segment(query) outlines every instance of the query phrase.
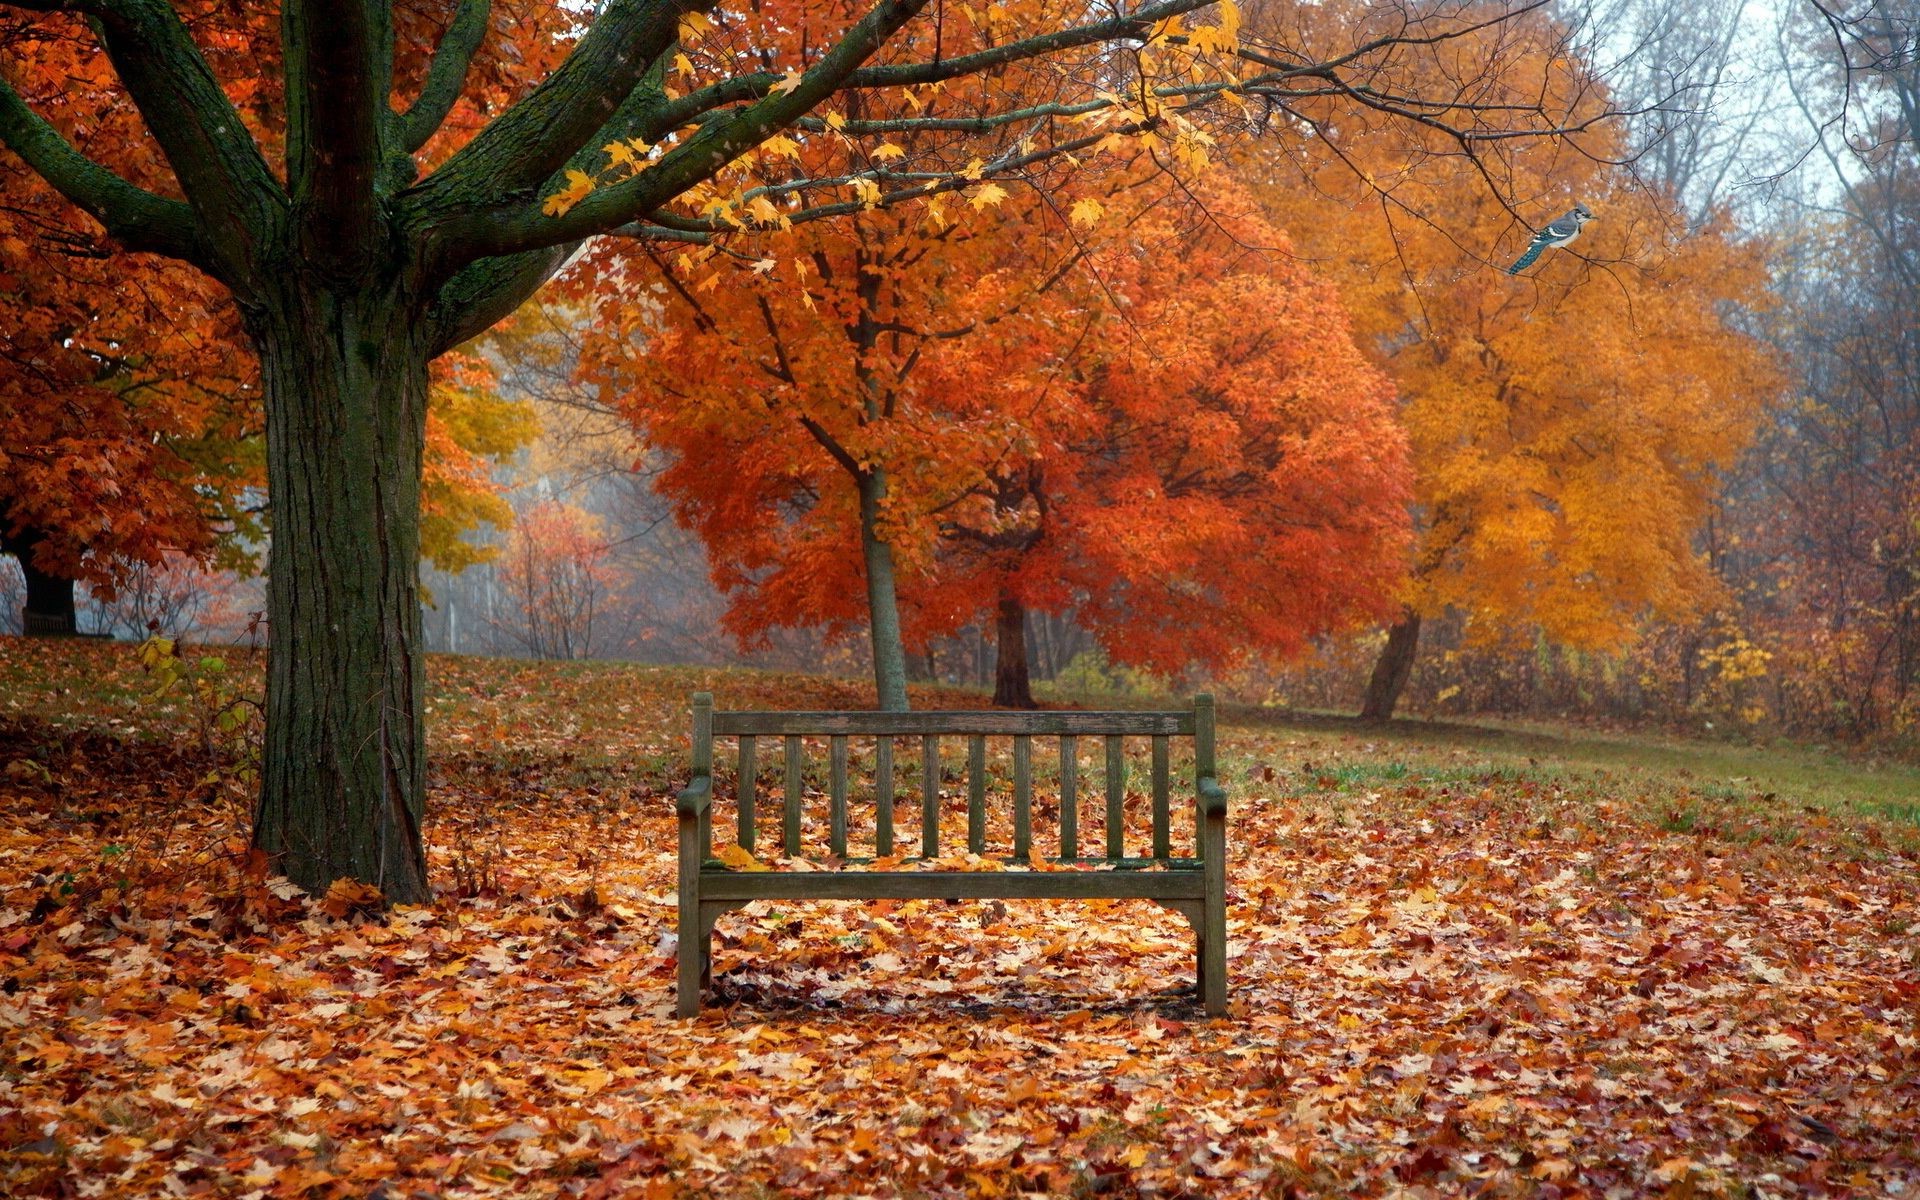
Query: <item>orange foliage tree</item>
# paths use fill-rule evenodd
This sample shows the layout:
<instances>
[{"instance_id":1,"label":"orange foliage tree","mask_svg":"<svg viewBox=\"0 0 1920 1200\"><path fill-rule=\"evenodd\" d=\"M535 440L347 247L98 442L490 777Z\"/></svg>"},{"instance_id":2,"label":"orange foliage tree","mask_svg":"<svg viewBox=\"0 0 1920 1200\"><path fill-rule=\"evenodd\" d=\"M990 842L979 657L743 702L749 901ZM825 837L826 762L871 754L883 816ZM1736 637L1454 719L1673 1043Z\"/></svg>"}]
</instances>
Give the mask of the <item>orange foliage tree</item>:
<instances>
[{"instance_id":1,"label":"orange foliage tree","mask_svg":"<svg viewBox=\"0 0 1920 1200\"><path fill-rule=\"evenodd\" d=\"M628 277L624 302L603 312L591 366L619 405L671 458L658 483L707 543L737 631L749 636L779 623L854 624L864 579L875 631L897 581L908 637L918 640L992 614L1000 633L998 702L1031 706L1022 633L1027 607L1076 612L1117 660L1168 670L1289 651L1314 634L1380 616L1405 552L1405 456L1384 377L1360 358L1334 296L1288 256L1286 241L1232 187L1210 186L1203 209L1179 205L1161 188L1082 195L1073 237L1037 203L1012 222L876 213L840 230L764 241L768 269L742 271L751 304L714 305L664 262ZM623 334L662 281L667 287L643 354ZM709 365L693 380L672 370L689 355ZM884 577L873 565L876 541L890 552Z\"/></svg>"},{"instance_id":2,"label":"orange foliage tree","mask_svg":"<svg viewBox=\"0 0 1920 1200\"><path fill-rule=\"evenodd\" d=\"M1580 201L1599 215L1577 242L1516 277L1505 272L1532 232L1484 181L1484 164L1436 133L1423 154L1407 155L1402 131L1344 118L1337 136L1286 143L1289 154L1263 153L1245 165L1269 211L1297 232L1303 252L1334 273L1365 345L1398 383L1413 454L1419 536L1403 604L1369 684L1364 714L1389 717L1413 666L1421 620L1448 609L1463 615L1470 638L1541 637L1582 648L1614 648L1631 640L1642 618L1692 615L1718 591L1692 540L1712 504L1719 476L1740 454L1777 383L1768 354L1729 319L1742 307L1763 303L1767 284L1762 247L1738 244L1722 223L1688 231L1669 198L1638 188L1625 170L1607 165L1613 145L1602 132L1586 133L1581 152L1545 147L1511 153L1501 162L1528 223L1538 227ZM1542 94L1563 94L1575 115L1597 116L1606 98L1580 80L1554 25L1542 18L1509 23L1496 36L1529 51L1481 92L1482 103L1532 103ZM1329 110L1306 104L1289 113L1295 121L1324 124Z\"/></svg>"},{"instance_id":3,"label":"orange foliage tree","mask_svg":"<svg viewBox=\"0 0 1920 1200\"><path fill-rule=\"evenodd\" d=\"M732 596L727 623L744 640L781 625L868 626L881 706L905 708L905 663L898 583L926 573L938 532L926 516L974 486L1018 433L1016 400L1034 393L1058 365L1045 354L1054 285L1076 251L1045 249L1048 226L1037 202L1006 216L905 207L875 212L841 226L804 226L760 240L764 256L729 272L728 287L702 290L699 279L717 280L712 262L671 264L659 256L614 258L615 287L594 281L604 294L587 360L609 403L670 458L656 484L706 543L716 583ZM1022 242L1040 256L1032 271L995 270L995 258ZM637 319L647 323L643 354L623 334ZM973 354L982 344L1022 347L1023 354ZM704 369L688 376L681 365L698 360Z\"/></svg>"},{"instance_id":4,"label":"orange foliage tree","mask_svg":"<svg viewBox=\"0 0 1920 1200\"><path fill-rule=\"evenodd\" d=\"M1130 221L1094 257L1101 336L1063 344L1069 382L1021 400L1027 428L964 498L937 513L944 549L938 573L920 593L948 627L992 612L997 632L996 703L1032 706L1023 637L1027 609L1070 613L1095 635L1110 659L1172 674L1195 664L1216 668L1295 653L1306 639L1381 616L1402 573L1407 534L1406 444L1393 419L1390 384L1354 347L1338 297L1295 258L1287 237L1253 212L1240 189L1217 182L1203 190L1204 214L1158 204Z\"/></svg>"}]
</instances>

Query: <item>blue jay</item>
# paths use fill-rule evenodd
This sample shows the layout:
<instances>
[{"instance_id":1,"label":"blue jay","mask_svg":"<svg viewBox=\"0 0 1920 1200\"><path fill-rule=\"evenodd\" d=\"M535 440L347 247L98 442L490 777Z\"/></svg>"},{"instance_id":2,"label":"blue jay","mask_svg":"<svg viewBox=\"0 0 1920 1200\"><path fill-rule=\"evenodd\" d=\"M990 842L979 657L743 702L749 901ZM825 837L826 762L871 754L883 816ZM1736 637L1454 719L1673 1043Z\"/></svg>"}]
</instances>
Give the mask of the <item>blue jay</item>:
<instances>
[{"instance_id":1,"label":"blue jay","mask_svg":"<svg viewBox=\"0 0 1920 1200\"><path fill-rule=\"evenodd\" d=\"M1584 224L1595 217L1584 205L1576 203L1570 211L1551 222L1535 234L1527 250L1506 272L1510 275L1514 275L1531 265L1548 247L1563 247L1573 242L1579 235Z\"/></svg>"}]
</instances>

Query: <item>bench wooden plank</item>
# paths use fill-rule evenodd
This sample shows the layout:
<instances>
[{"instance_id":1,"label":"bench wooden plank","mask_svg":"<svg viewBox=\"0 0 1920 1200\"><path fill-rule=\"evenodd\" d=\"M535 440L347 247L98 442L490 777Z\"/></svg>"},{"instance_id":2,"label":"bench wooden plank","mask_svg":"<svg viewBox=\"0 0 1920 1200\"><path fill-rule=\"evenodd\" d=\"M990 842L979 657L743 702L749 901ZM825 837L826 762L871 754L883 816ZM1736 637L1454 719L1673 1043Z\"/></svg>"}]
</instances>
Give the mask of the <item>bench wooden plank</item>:
<instances>
[{"instance_id":1,"label":"bench wooden plank","mask_svg":"<svg viewBox=\"0 0 1920 1200\"><path fill-rule=\"evenodd\" d=\"M981 872L977 871L871 872L702 872L698 892L703 900L749 901L759 899L843 899L1084 898L1203 899L1206 883L1198 871L1145 871Z\"/></svg>"},{"instance_id":2,"label":"bench wooden plank","mask_svg":"<svg viewBox=\"0 0 1920 1200\"><path fill-rule=\"evenodd\" d=\"M738 810L738 844L750 853L754 850L757 833L756 827L757 785L756 739L750 736L740 736L739 742L736 784L736 799Z\"/></svg>"},{"instance_id":3,"label":"bench wooden plank","mask_svg":"<svg viewBox=\"0 0 1920 1200\"><path fill-rule=\"evenodd\" d=\"M1077 757L1076 740L1073 735L1063 735L1060 739L1060 813L1061 858L1078 858L1077 785Z\"/></svg>"},{"instance_id":4,"label":"bench wooden plank","mask_svg":"<svg viewBox=\"0 0 1920 1200\"><path fill-rule=\"evenodd\" d=\"M1014 790L1015 794L1013 858L1024 861L1031 856L1031 735L1022 734L1015 737L1013 745Z\"/></svg>"},{"instance_id":5,"label":"bench wooden plank","mask_svg":"<svg viewBox=\"0 0 1920 1200\"><path fill-rule=\"evenodd\" d=\"M1110 859L1102 855L1084 856L1075 859L1045 858L1038 861L1063 867L1082 868L1091 871L1131 871L1200 870L1202 862L1199 858L1176 856L1165 859L1133 857ZM1007 868L1015 870L1025 869L1036 860L991 855L982 857L1005 864ZM842 861L845 866L858 868L880 863L882 859L857 856L850 856ZM714 872L732 870L719 858L708 858L703 864L703 869ZM887 870L902 862L921 863L931 861L907 856L889 856Z\"/></svg>"},{"instance_id":6,"label":"bench wooden plank","mask_svg":"<svg viewBox=\"0 0 1920 1200\"><path fill-rule=\"evenodd\" d=\"M939 852L939 795L940 771L938 737L926 734L922 740L922 856L929 858L937 857Z\"/></svg>"},{"instance_id":7,"label":"bench wooden plank","mask_svg":"<svg viewBox=\"0 0 1920 1200\"><path fill-rule=\"evenodd\" d=\"M1152 740L1152 769L1153 838L1152 851L1154 857L1163 859L1170 856L1170 798L1169 738L1158 734Z\"/></svg>"},{"instance_id":8,"label":"bench wooden plank","mask_svg":"<svg viewBox=\"0 0 1920 1200\"><path fill-rule=\"evenodd\" d=\"M974 735L969 739L968 762L968 846L971 853L978 855L985 854L986 815L985 802L986 769L985 758L985 738L981 735Z\"/></svg>"},{"instance_id":9,"label":"bench wooden plank","mask_svg":"<svg viewBox=\"0 0 1920 1200\"><path fill-rule=\"evenodd\" d=\"M876 742L876 776L875 791L876 813L876 854L883 857L892 855L894 851L894 817L893 746L891 737L881 735Z\"/></svg>"},{"instance_id":10,"label":"bench wooden plank","mask_svg":"<svg viewBox=\"0 0 1920 1200\"><path fill-rule=\"evenodd\" d=\"M715 733L726 734L826 736L840 734L859 736L894 735L1099 735L1118 733L1129 735L1191 735L1194 731L1194 713L1187 711L1118 712L969 710L965 711L879 712L803 712L723 711L714 713Z\"/></svg>"},{"instance_id":11,"label":"bench wooden plank","mask_svg":"<svg viewBox=\"0 0 1920 1200\"><path fill-rule=\"evenodd\" d=\"M847 856L848 798L848 748L846 735L834 735L830 741L830 854L843 859Z\"/></svg>"},{"instance_id":12,"label":"bench wooden plank","mask_svg":"<svg viewBox=\"0 0 1920 1200\"><path fill-rule=\"evenodd\" d=\"M1105 737L1106 751L1105 776L1106 809L1105 816L1106 828L1105 832L1106 854L1109 859L1124 858L1124 791L1126 779L1126 766L1124 752L1124 738L1118 735L1109 735Z\"/></svg>"},{"instance_id":13,"label":"bench wooden plank","mask_svg":"<svg viewBox=\"0 0 1920 1200\"><path fill-rule=\"evenodd\" d=\"M803 763L801 738L797 736L786 736L785 740L785 762L786 774L783 822L784 854L790 858L801 855L801 824L803 793Z\"/></svg>"}]
</instances>

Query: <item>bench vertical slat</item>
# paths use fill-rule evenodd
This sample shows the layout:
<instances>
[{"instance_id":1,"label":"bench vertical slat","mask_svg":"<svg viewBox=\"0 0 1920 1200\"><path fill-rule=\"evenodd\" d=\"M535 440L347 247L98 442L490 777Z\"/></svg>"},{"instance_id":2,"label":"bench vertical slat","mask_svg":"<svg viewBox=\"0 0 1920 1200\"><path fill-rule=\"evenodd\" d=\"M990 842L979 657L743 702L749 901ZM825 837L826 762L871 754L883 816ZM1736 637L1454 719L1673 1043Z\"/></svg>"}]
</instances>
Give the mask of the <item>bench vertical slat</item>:
<instances>
[{"instance_id":1,"label":"bench vertical slat","mask_svg":"<svg viewBox=\"0 0 1920 1200\"><path fill-rule=\"evenodd\" d=\"M802 773L803 762L801 737L791 735L784 738L786 776L783 819L784 852L787 857L798 857L801 852L801 825L803 790Z\"/></svg>"},{"instance_id":2,"label":"bench vertical slat","mask_svg":"<svg viewBox=\"0 0 1920 1200\"><path fill-rule=\"evenodd\" d=\"M1060 739L1060 810L1061 856L1065 858L1078 858L1077 797L1077 757L1076 740L1073 735L1062 735Z\"/></svg>"},{"instance_id":3,"label":"bench vertical slat","mask_svg":"<svg viewBox=\"0 0 1920 1200\"><path fill-rule=\"evenodd\" d=\"M1169 737L1157 734L1152 740L1153 858L1163 859L1170 858L1170 788Z\"/></svg>"},{"instance_id":4,"label":"bench vertical slat","mask_svg":"<svg viewBox=\"0 0 1920 1200\"><path fill-rule=\"evenodd\" d=\"M1124 738L1119 735L1107 735L1105 739L1106 757L1105 767L1106 821L1105 839L1107 859L1116 860L1124 857L1124 791L1126 779L1126 765L1124 753Z\"/></svg>"},{"instance_id":5,"label":"bench vertical slat","mask_svg":"<svg viewBox=\"0 0 1920 1200\"><path fill-rule=\"evenodd\" d=\"M1198 797L1198 782L1203 779L1213 779L1215 775L1214 702L1212 694L1200 694L1195 697L1195 733L1194 737L1196 797L1195 810L1195 855L1203 859L1207 856L1205 819Z\"/></svg>"},{"instance_id":6,"label":"bench vertical slat","mask_svg":"<svg viewBox=\"0 0 1920 1200\"><path fill-rule=\"evenodd\" d=\"M830 740L830 854L844 859L847 853L848 799L848 748L846 735L833 735Z\"/></svg>"},{"instance_id":7,"label":"bench vertical slat","mask_svg":"<svg viewBox=\"0 0 1920 1200\"><path fill-rule=\"evenodd\" d=\"M875 791L876 813L876 856L890 857L894 851L893 811L894 799L892 737L882 735L876 739L876 770Z\"/></svg>"},{"instance_id":8,"label":"bench vertical slat","mask_svg":"<svg viewBox=\"0 0 1920 1200\"><path fill-rule=\"evenodd\" d=\"M737 788L738 822L738 844L750 854L754 849L756 834L755 822L757 799L756 737L749 735L740 735L739 742Z\"/></svg>"},{"instance_id":9,"label":"bench vertical slat","mask_svg":"<svg viewBox=\"0 0 1920 1200\"><path fill-rule=\"evenodd\" d=\"M1022 861L1029 860L1031 852L1031 735L1022 734L1015 737L1013 743L1013 763L1015 806L1014 810L1013 857Z\"/></svg>"},{"instance_id":10,"label":"bench vertical slat","mask_svg":"<svg viewBox=\"0 0 1920 1200\"><path fill-rule=\"evenodd\" d=\"M938 736L926 735L922 737L922 857L935 858L939 852L939 792L940 770Z\"/></svg>"},{"instance_id":11,"label":"bench vertical slat","mask_svg":"<svg viewBox=\"0 0 1920 1200\"><path fill-rule=\"evenodd\" d=\"M985 738L981 735L973 735L969 740L968 763L968 844L970 852L977 855L984 854L986 847L986 821L985 798L986 773Z\"/></svg>"}]
</instances>

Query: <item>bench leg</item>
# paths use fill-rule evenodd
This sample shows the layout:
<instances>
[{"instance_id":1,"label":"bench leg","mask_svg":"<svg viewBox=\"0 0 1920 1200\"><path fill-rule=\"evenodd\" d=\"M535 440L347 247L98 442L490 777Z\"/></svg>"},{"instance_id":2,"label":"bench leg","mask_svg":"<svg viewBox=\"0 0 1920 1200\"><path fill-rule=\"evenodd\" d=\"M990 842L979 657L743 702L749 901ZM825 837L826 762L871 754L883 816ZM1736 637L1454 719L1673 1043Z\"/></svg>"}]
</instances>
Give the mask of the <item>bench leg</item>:
<instances>
[{"instance_id":1,"label":"bench leg","mask_svg":"<svg viewBox=\"0 0 1920 1200\"><path fill-rule=\"evenodd\" d=\"M1209 911L1205 915L1197 936L1197 973L1201 997L1206 1013L1211 1016L1224 1016L1227 1012L1227 984L1226 977L1224 912Z\"/></svg>"},{"instance_id":2,"label":"bench leg","mask_svg":"<svg viewBox=\"0 0 1920 1200\"><path fill-rule=\"evenodd\" d=\"M696 899L683 898L679 908L677 966L677 1015L682 1018L697 1017L701 1006L701 996L708 965L707 939L701 931L700 906Z\"/></svg>"},{"instance_id":3,"label":"bench leg","mask_svg":"<svg viewBox=\"0 0 1920 1200\"><path fill-rule=\"evenodd\" d=\"M712 936L715 925L719 917L740 905L733 902L703 901L700 906L701 912L698 935L701 969L701 987L706 988L712 985Z\"/></svg>"},{"instance_id":4,"label":"bench leg","mask_svg":"<svg viewBox=\"0 0 1920 1200\"><path fill-rule=\"evenodd\" d=\"M1204 898L1200 904L1199 975L1203 1006L1209 1016L1227 1016L1226 919L1226 857L1224 813L1215 813L1205 820L1203 856Z\"/></svg>"}]
</instances>

